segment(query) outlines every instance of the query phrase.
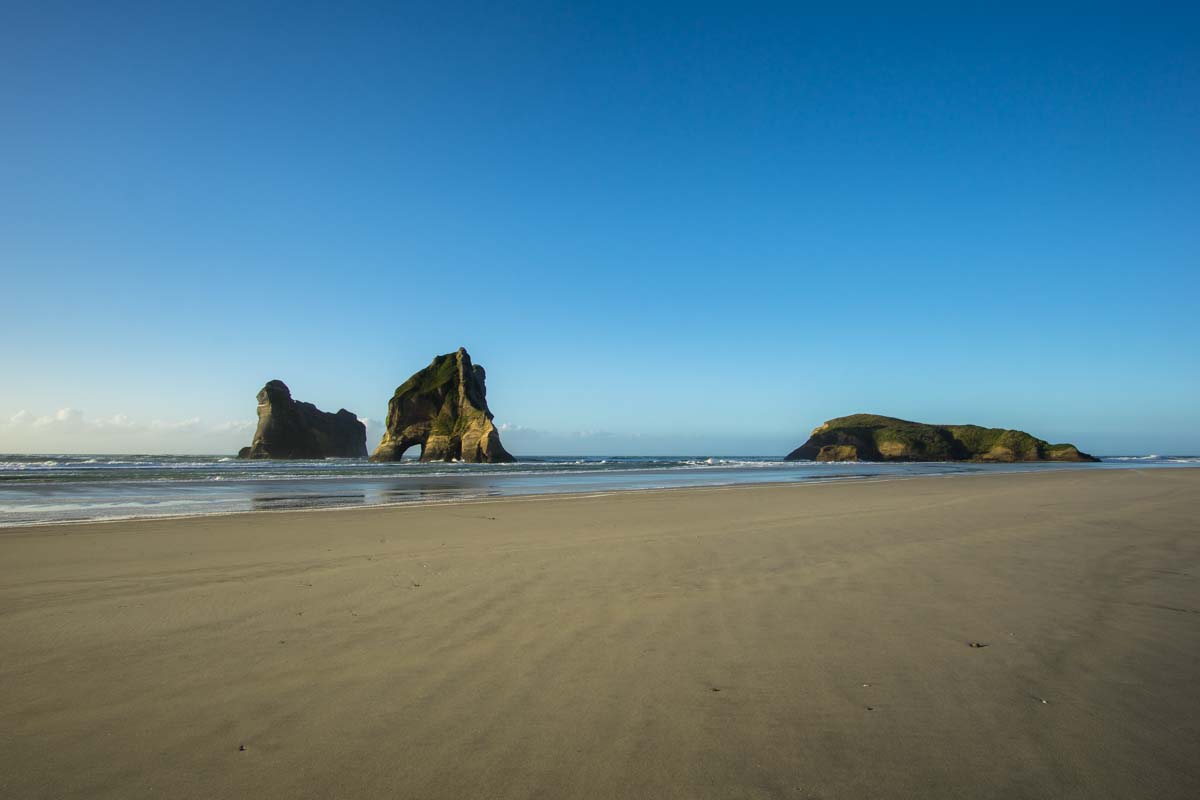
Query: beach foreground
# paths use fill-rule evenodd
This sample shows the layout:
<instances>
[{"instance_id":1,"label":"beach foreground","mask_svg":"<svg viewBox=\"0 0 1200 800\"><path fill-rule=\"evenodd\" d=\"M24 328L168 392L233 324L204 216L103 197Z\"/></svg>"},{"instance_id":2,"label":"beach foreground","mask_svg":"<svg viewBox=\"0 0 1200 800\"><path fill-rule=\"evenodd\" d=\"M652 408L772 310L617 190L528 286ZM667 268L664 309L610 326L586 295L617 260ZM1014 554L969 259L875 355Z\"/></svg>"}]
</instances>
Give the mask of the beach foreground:
<instances>
[{"instance_id":1,"label":"beach foreground","mask_svg":"<svg viewBox=\"0 0 1200 800\"><path fill-rule=\"evenodd\" d=\"M269 514L13 529L0 534L0 795L7 797L333 798L1174 797L1200 797L1200 469L1081 471L516 499L440 506Z\"/></svg>"}]
</instances>

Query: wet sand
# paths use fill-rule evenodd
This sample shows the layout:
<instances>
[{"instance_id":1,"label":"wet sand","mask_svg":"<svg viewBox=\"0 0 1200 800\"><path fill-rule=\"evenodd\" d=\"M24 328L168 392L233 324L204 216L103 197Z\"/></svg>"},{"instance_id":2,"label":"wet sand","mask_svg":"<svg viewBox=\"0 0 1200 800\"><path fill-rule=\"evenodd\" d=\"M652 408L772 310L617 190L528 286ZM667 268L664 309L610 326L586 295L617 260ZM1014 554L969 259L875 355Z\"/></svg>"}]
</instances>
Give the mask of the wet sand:
<instances>
[{"instance_id":1,"label":"wet sand","mask_svg":"<svg viewBox=\"0 0 1200 800\"><path fill-rule=\"evenodd\" d=\"M1200 469L1061 472L520 499L432 507L270 514L13 529L0 533L0 797L169 798L892 798L1200 798Z\"/></svg>"}]
</instances>

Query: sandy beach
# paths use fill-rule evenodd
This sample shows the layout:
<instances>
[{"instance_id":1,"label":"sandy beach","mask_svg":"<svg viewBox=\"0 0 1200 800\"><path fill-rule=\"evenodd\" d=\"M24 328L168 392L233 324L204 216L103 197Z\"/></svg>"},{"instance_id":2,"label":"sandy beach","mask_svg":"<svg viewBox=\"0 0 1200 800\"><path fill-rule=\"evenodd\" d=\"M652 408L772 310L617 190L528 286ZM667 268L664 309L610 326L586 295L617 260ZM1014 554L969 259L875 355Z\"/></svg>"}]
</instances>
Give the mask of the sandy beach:
<instances>
[{"instance_id":1,"label":"sandy beach","mask_svg":"<svg viewBox=\"0 0 1200 800\"><path fill-rule=\"evenodd\" d=\"M0 794L10 798L776 798L933 798L1194 798L1200 786L1200 469L1059 472L518 499L426 507L268 514L11 529L0 535Z\"/></svg>"}]
</instances>

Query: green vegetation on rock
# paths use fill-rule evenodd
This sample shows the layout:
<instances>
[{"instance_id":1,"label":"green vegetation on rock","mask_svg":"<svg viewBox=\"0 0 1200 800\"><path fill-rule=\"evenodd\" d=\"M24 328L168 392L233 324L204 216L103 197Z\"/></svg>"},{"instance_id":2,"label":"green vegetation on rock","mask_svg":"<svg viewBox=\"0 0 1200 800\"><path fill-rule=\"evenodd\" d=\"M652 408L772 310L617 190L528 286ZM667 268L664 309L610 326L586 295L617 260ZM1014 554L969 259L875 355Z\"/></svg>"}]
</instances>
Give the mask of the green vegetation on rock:
<instances>
[{"instance_id":1,"label":"green vegetation on rock","mask_svg":"<svg viewBox=\"0 0 1200 800\"><path fill-rule=\"evenodd\" d=\"M982 427L974 425L932 425L872 414L856 414L830 420L814 430L808 441L787 456L785 460L852 461L963 461L967 460L999 462L1032 461L1098 461L1069 444L1050 444L1023 431Z\"/></svg>"},{"instance_id":2,"label":"green vegetation on rock","mask_svg":"<svg viewBox=\"0 0 1200 800\"><path fill-rule=\"evenodd\" d=\"M465 348L455 352L435 357L429 366L413 375L398 387L389 403L384 437L371 459L377 461L397 461L412 445L421 447L421 461L505 462L514 460L501 443L486 402L485 372L481 366L473 365Z\"/></svg>"}]
</instances>

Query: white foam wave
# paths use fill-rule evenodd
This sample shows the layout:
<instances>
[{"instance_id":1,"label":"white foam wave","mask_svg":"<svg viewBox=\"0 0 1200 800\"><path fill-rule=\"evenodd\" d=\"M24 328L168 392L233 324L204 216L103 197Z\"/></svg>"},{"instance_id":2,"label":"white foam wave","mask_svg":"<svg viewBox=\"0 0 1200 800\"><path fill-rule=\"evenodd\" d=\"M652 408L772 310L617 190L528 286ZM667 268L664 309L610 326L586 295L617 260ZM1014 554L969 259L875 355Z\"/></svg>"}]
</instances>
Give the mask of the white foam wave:
<instances>
[{"instance_id":1,"label":"white foam wave","mask_svg":"<svg viewBox=\"0 0 1200 800\"><path fill-rule=\"evenodd\" d=\"M1150 455L1118 456L1111 456L1103 457L1101 461L1108 462L1136 462L1159 463L1176 463L1187 464L1200 463L1200 456L1178 455L1170 455L1148 454Z\"/></svg>"}]
</instances>

